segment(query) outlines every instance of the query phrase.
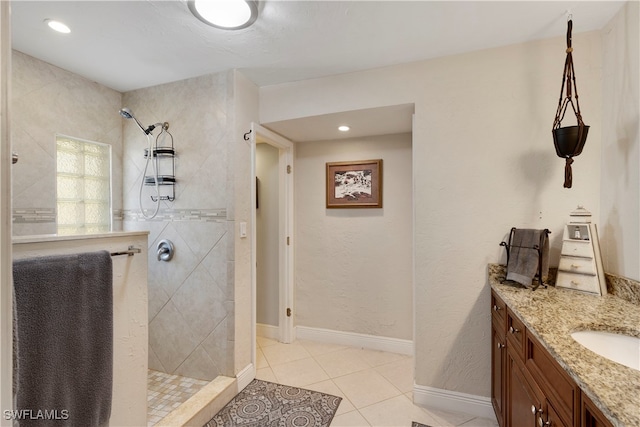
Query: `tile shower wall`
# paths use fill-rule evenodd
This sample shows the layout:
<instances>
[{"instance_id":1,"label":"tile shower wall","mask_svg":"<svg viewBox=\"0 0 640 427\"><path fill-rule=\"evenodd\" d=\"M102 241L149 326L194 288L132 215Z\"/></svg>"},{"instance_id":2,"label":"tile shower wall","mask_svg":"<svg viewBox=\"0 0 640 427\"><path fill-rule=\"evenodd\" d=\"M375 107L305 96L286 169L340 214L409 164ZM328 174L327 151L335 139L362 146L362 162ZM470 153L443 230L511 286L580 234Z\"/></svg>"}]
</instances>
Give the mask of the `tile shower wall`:
<instances>
[{"instance_id":1,"label":"tile shower wall","mask_svg":"<svg viewBox=\"0 0 640 427\"><path fill-rule=\"evenodd\" d=\"M56 146L55 135L60 134L112 145L112 206L114 213L114 229L121 229L122 190L122 125L118 110L121 106L121 93L15 50L12 54L12 112L11 123L12 151L18 153L20 159L12 168L13 235L52 234L56 232Z\"/></svg>"},{"instance_id":2,"label":"tile shower wall","mask_svg":"<svg viewBox=\"0 0 640 427\"><path fill-rule=\"evenodd\" d=\"M140 215L138 195L144 168L143 150L146 146L146 137L133 122L124 122L124 229L129 230L149 230L149 369L210 381L219 374L233 376L233 259L233 221L226 215L232 199L227 170L233 122L233 72L224 72L129 92L123 95L123 106L131 109L143 125L159 122L169 122L176 152L176 198L174 202L163 201L158 216L150 221ZM156 246L163 239L170 239L176 248L174 258L169 262L157 261ZM143 205L145 210L154 208L148 196L150 188L144 188Z\"/></svg>"},{"instance_id":3,"label":"tile shower wall","mask_svg":"<svg viewBox=\"0 0 640 427\"><path fill-rule=\"evenodd\" d=\"M111 144L113 148L113 203L114 229L150 230L149 287L150 367L157 370L209 380L220 374L233 375L234 275L233 223L229 214L233 206L233 186L228 175L230 163L228 147L231 139L234 105L233 72L221 73L122 94L15 50L13 54L12 121L12 149L19 154L20 160L13 168L13 235L51 234L56 232L55 133ZM143 151L146 146L146 138L134 124L121 118L117 111L124 106L129 107L145 125L161 121L169 121L178 154L176 161L177 186L175 203L164 202L157 218L149 222L141 218L138 206L139 185L144 165ZM171 239L176 246L176 256L170 263L157 262L154 246L163 238ZM151 207L146 193L145 208Z\"/></svg>"}]
</instances>

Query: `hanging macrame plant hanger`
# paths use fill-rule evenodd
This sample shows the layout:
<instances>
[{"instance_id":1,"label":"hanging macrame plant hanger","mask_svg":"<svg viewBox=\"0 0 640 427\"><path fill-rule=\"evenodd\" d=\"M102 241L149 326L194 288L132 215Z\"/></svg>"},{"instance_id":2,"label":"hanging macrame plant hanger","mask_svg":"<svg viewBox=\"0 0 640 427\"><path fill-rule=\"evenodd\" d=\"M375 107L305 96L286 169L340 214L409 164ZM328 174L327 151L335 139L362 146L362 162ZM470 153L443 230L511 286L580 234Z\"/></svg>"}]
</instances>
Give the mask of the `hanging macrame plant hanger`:
<instances>
[{"instance_id":1,"label":"hanging macrame plant hanger","mask_svg":"<svg viewBox=\"0 0 640 427\"><path fill-rule=\"evenodd\" d=\"M589 126L585 125L580 110L572 54L573 50L572 45L572 21L569 17L568 22L566 41L567 42L566 57L559 101L559 102L552 130L556 152L559 157L565 158L565 175L564 188L572 188L572 172L571 165L573 162L573 157L578 156L582 151L588 134ZM569 106L571 107L577 119L577 126L561 127L561 123ZM566 96L564 94L566 87Z\"/></svg>"}]
</instances>

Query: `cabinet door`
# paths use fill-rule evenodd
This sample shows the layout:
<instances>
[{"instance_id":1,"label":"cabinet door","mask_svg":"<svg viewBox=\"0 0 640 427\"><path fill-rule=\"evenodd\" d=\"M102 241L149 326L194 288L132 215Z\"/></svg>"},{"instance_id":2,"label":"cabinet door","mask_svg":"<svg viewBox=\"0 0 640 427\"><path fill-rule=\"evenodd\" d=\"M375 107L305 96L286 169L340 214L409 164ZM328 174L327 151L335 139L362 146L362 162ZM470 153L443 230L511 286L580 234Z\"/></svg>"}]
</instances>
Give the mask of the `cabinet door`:
<instances>
[{"instance_id":1,"label":"cabinet door","mask_svg":"<svg viewBox=\"0 0 640 427\"><path fill-rule=\"evenodd\" d=\"M512 356L510 351L507 351L507 358L509 366L508 378L507 422L506 427L536 427L539 412L542 408L542 403L541 392L536 390L527 379L522 369Z\"/></svg>"},{"instance_id":2,"label":"cabinet door","mask_svg":"<svg viewBox=\"0 0 640 427\"><path fill-rule=\"evenodd\" d=\"M599 413L592 413L588 408L583 411L582 418L582 422L581 427L609 427L612 425Z\"/></svg>"},{"instance_id":3,"label":"cabinet door","mask_svg":"<svg viewBox=\"0 0 640 427\"><path fill-rule=\"evenodd\" d=\"M502 299L492 290L491 303L492 319L497 321L499 324L504 325L506 314L506 305Z\"/></svg>"},{"instance_id":4,"label":"cabinet door","mask_svg":"<svg viewBox=\"0 0 640 427\"><path fill-rule=\"evenodd\" d=\"M539 342L532 334L526 333L526 360L525 365L527 372L541 389L550 405L552 405L556 415L562 417L564 424L569 425L575 424L576 411L580 404L580 397L579 389L575 383L566 373L557 362ZM557 421L554 425L559 425Z\"/></svg>"},{"instance_id":5,"label":"cabinet door","mask_svg":"<svg viewBox=\"0 0 640 427\"><path fill-rule=\"evenodd\" d=\"M494 320L492 324L492 347L491 352L492 368L491 401L500 427L504 427L505 406L506 386L505 382L506 378L506 350L504 333Z\"/></svg>"},{"instance_id":6,"label":"cabinet door","mask_svg":"<svg viewBox=\"0 0 640 427\"><path fill-rule=\"evenodd\" d=\"M545 414L539 414L539 426L546 427L571 427L571 425L564 423L561 418L556 411L549 401L548 399L546 402Z\"/></svg>"},{"instance_id":7,"label":"cabinet door","mask_svg":"<svg viewBox=\"0 0 640 427\"><path fill-rule=\"evenodd\" d=\"M584 393L582 393L581 400L581 427L612 427L612 425L595 405Z\"/></svg>"},{"instance_id":8,"label":"cabinet door","mask_svg":"<svg viewBox=\"0 0 640 427\"><path fill-rule=\"evenodd\" d=\"M525 335L525 326L509 308L507 311L506 323L507 331L507 340L510 351L518 357L519 361L524 361Z\"/></svg>"}]
</instances>

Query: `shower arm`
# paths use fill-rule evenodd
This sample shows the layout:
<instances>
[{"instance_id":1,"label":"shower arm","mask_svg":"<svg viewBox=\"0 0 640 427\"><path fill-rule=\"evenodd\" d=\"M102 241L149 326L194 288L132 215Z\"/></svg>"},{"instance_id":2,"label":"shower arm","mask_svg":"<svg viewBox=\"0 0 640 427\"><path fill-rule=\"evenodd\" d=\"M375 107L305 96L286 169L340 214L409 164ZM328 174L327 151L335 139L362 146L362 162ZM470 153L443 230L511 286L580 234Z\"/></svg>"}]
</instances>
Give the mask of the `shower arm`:
<instances>
[{"instance_id":1,"label":"shower arm","mask_svg":"<svg viewBox=\"0 0 640 427\"><path fill-rule=\"evenodd\" d=\"M126 119L133 119L137 125L148 137L151 133L156 127L160 126L164 131L168 130L169 126L168 122L161 122L150 125L145 129L142 125L134 115L131 110L125 107L126 108L121 108L119 112L122 117Z\"/></svg>"},{"instance_id":2,"label":"shower arm","mask_svg":"<svg viewBox=\"0 0 640 427\"><path fill-rule=\"evenodd\" d=\"M169 122L165 122L161 123L159 122L148 126L150 127L148 127L145 131L145 129L142 130L148 135L151 134L152 131L157 127L161 127L163 130L164 131L168 130L169 126Z\"/></svg>"},{"instance_id":3,"label":"shower arm","mask_svg":"<svg viewBox=\"0 0 640 427\"><path fill-rule=\"evenodd\" d=\"M146 134L148 134L148 133L142 125L136 118L132 116L133 117L131 117L142 131Z\"/></svg>"}]
</instances>

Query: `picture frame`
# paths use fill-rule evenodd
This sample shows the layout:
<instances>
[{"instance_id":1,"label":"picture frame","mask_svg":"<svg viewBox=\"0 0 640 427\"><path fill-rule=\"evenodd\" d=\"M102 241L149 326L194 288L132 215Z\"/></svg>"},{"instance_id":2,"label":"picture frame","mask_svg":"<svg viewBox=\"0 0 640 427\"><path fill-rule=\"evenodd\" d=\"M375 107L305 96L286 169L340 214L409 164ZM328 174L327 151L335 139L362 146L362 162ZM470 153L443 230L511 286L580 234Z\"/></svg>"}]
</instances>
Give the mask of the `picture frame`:
<instances>
[{"instance_id":1,"label":"picture frame","mask_svg":"<svg viewBox=\"0 0 640 427\"><path fill-rule=\"evenodd\" d=\"M338 162L326 162L326 208L382 208L382 159Z\"/></svg>"}]
</instances>

